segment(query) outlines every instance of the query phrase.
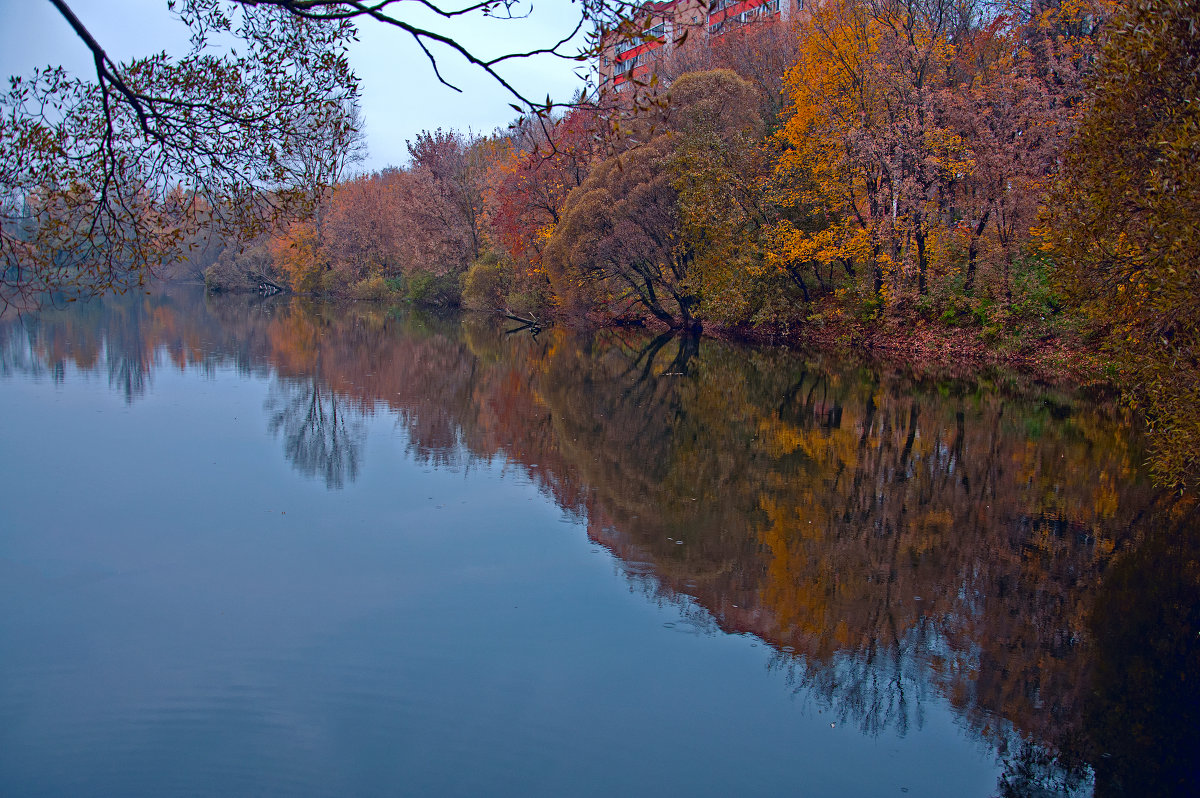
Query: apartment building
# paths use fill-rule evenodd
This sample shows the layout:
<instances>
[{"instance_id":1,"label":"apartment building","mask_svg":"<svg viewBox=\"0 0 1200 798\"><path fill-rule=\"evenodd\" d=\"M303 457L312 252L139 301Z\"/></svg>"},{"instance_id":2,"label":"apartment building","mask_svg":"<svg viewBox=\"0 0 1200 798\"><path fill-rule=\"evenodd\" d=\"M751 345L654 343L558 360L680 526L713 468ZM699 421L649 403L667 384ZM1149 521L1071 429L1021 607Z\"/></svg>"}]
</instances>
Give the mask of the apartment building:
<instances>
[{"instance_id":1,"label":"apartment building","mask_svg":"<svg viewBox=\"0 0 1200 798\"><path fill-rule=\"evenodd\" d=\"M635 81L647 79L654 74L659 63L678 48L707 47L711 42L747 24L791 19L793 11L804 8L802 0L665 0L661 2L647 2L642 9L644 23L648 26L648 38L640 41L613 41L603 48L597 63L599 85L602 90L620 93Z\"/></svg>"}]
</instances>

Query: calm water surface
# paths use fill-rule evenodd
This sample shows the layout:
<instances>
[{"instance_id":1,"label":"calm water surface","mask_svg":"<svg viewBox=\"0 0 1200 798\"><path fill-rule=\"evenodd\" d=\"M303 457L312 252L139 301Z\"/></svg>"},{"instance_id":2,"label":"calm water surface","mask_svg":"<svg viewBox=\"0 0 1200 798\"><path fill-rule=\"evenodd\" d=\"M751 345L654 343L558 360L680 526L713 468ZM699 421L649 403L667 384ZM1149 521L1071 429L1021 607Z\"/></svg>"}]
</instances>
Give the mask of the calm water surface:
<instances>
[{"instance_id":1,"label":"calm water surface","mask_svg":"<svg viewBox=\"0 0 1200 798\"><path fill-rule=\"evenodd\" d=\"M489 318L434 318L370 305L326 306L178 291L100 302L0 325L0 794L87 796L256 795L711 795L904 796L1185 795L1197 790L1200 557L1192 516L1147 482L1132 422L1113 404L1005 380L939 381L786 353L626 333L511 335Z\"/></svg>"}]
</instances>

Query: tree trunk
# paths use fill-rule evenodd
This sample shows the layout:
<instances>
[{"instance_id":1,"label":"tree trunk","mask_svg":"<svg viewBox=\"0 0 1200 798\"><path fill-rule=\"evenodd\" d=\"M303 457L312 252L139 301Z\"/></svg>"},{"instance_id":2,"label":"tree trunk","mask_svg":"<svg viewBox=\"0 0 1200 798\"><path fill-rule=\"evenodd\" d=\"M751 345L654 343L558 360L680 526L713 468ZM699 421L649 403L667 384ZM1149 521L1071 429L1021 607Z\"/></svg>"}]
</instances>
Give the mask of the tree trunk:
<instances>
[{"instance_id":1,"label":"tree trunk","mask_svg":"<svg viewBox=\"0 0 1200 798\"><path fill-rule=\"evenodd\" d=\"M926 237L918 222L915 226L914 238L917 246L918 284L918 292L922 297L928 293L927 276L928 257L926 247Z\"/></svg>"},{"instance_id":2,"label":"tree trunk","mask_svg":"<svg viewBox=\"0 0 1200 798\"><path fill-rule=\"evenodd\" d=\"M811 303L811 298L806 284L803 279L793 268L789 267L788 270L788 274L796 285L801 289L805 304Z\"/></svg>"},{"instance_id":3,"label":"tree trunk","mask_svg":"<svg viewBox=\"0 0 1200 798\"><path fill-rule=\"evenodd\" d=\"M990 216L990 210L984 213L979 221L972 230L972 235L968 249L967 267L964 286L964 290L967 295L973 294L977 264L978 246L983 231Z\"/></svg>"}]
</instances>

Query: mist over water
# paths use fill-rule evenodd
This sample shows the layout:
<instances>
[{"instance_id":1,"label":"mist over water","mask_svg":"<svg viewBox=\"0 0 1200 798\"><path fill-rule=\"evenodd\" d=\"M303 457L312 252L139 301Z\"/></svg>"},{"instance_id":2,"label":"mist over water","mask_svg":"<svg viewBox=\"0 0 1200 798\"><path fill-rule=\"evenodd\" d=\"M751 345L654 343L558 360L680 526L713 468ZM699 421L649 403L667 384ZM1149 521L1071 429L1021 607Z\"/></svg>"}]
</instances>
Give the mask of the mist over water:
<instances>
[{"instance_id":1,"label":"mist over water","mask_svg":"<svg viewBox=\"0 0 1200 798\"><path fill-rule=\"evenodd\" d=\"M1117 403L994 374L964 382L783 351L629 332L512 334L490 317L431 316L377 305L321 305L288 298L212 297L185 289L110 300L4 323L0 340L0 795L289 795L1188 795L1197 784L1200 560L1194 513L1149 483L1135 423Z\"/></svg>"}]
</instances>

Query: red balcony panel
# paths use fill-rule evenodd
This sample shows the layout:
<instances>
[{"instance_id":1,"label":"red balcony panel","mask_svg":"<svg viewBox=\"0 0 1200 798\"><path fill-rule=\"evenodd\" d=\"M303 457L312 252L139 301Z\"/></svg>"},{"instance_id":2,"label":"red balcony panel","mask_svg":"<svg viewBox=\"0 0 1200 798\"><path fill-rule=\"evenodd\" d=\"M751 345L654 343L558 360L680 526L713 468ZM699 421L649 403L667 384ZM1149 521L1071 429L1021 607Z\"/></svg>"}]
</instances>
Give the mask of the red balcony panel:
<instances>
[{"instance_id":1,"label":"red balcony panel","mask_svg":"<svg viewBox=\"0 0 1200 798\"><path fill-rule=\"evenodd\" d=\"M645 42L619 55L614 57L614 61L617 62L629 60L642 53L656 49L662 46L664 42L662 39L658 39Z\"/></svg>"}]
</instances>

